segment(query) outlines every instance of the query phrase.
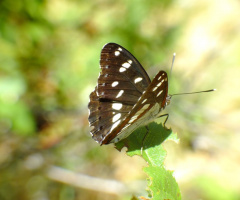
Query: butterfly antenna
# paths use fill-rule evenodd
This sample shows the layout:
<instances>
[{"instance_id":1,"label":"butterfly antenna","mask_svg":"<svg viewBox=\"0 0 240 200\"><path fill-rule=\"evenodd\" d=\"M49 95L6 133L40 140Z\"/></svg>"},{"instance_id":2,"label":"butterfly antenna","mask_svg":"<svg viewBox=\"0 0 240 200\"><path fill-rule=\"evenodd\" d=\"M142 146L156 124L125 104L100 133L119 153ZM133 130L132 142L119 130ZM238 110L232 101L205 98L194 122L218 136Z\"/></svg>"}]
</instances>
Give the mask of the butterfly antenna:
<instances>
[{"instance_id":1,"label":"butterfly antenna","mask_svg":"<svg viewBox=\"0 0 240 200\"><path fill-rule=\"evenodd\" d=\"M172 96L170 97L178 95L193 94L199 93L212 92L217 90L215 89L211 89L209 90L200 91L196 92L184 93L173 94L169 96Z\"/></svg>"},{"instance_id":2,"label":"butterfly antenna","mask_svg":"<svg viewBox=\"0 0 240 200\"><path fill-rule=\"evenodd\" d=\"M212 92L217 90L215 89L209 89L211 90L198 91L196 92L182 93L175 94L169 95L170 97L178 95L192 94L201 93ZM170 76L171 76L174 63L176 55L176 53L173 53L172 65L171 66Z\"/></svg>"},{"instance_id":3,"label":"butterfly antenna","mask_svg":"<svg viewBox=\"0 0 240 200\"><path fill-rule=\"evenodd\" d=\"M171 68L170 75L172 74L173 65L175 60L176 54L177 53L173 53L173 56Z\"/></svg>"}]
</instances>

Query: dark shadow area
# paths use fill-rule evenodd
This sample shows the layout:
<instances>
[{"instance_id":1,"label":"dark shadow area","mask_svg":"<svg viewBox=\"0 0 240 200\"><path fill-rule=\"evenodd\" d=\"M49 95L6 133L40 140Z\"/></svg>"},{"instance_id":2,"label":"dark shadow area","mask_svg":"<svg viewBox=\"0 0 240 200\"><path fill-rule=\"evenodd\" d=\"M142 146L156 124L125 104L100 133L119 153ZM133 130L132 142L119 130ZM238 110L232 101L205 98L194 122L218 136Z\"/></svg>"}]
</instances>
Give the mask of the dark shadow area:
<instances>
[{"instance_id":1,"label":"dark shadow area","mask_svg":"<svg viewBox=\"0 0 240 200\"><path fill-rule=\"evenodd\" d=\"M118 149L120 151L123 147L127 147L129 152L137 150L141 150L142 147L144 147L144 149L150 148L161 144L165 141L166 137L167 139L172 132L172 130L171 129L167 129L162 126L162 124L158 124L154 122L152 122L147 126L149 130L148 132L146 128L147 127L141 127L133 132L132 134L125 139L121 141L116 144L116 149Z\"/></svg>"}]
</instances>

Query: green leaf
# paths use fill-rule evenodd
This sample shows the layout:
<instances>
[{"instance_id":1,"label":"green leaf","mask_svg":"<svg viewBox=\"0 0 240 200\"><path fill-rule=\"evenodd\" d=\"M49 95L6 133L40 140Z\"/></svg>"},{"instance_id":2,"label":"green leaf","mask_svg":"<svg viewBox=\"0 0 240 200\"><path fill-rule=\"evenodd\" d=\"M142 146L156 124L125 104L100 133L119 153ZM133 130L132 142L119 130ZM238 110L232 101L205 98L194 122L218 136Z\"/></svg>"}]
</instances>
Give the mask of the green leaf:
<instances>
[{"instance_id":1,"label":"green leaf","mask_svg":"<svg viewBox=\"0 0 240 200\"><path fill-rule=\"evenodd\" d=\"M162 143L167 140L172 140L178 142L177 134L172 133L172 130L164 128L161 124L158 124L153 122L146 127L142 127L133 132L129 137L123 140L116 144L116 149L121 150L124 146L127 147L127 155L132 156L136 155L140 156L148 163L148 167L144 167L144 171L148 176L148 188L149 196L153 200L168 199L181 200L181 194L177 182L173 176L173 172L165 169L164 165L164 161L166 157L166 152L163 147Z\"/></svg>"},{"instance_id":2,"label":"green leaf","mask_svg":"<svg viewBox=\"0 0 240 200\"><path fill-rule=\"evenodd\" d=\"M174 172L165 169L163 165L162 167L156 166L150 166L145 168L144 169L144 170L149 177L148 184L148 190L152 199L153 200L167 199L176 200L180 200L181 198L181 194L179 188L175 179L172 173Z\"/></svg>"}]
</instances>

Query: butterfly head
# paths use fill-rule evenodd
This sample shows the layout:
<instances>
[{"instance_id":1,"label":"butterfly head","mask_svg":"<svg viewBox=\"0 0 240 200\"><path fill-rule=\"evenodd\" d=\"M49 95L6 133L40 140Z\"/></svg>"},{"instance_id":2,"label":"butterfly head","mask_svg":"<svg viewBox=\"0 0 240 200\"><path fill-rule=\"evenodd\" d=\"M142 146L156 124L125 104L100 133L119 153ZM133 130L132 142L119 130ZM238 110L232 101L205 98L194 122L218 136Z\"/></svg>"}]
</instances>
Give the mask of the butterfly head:
<instances>
[{"instance_id":1,"label":"butterfly head","mask_svg":"<svg viewBox=\"0 0 240 200\"><path fill-rule=\"evenodd\" d=\"M165 106L169 105L171 100L172 95L168 95L166 98Z\"/></svg>"}]
</instances>

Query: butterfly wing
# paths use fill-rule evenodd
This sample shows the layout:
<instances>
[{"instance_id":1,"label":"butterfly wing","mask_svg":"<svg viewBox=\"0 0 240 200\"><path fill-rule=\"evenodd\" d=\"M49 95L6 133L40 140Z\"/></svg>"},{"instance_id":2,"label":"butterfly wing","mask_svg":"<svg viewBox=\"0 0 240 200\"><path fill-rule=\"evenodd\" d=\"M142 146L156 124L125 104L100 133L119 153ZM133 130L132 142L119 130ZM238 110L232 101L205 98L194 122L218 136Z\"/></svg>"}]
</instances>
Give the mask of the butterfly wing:
<instances>
[{"instance_id":1,"label":"butterfly wing","mask_svg":"<svg viewBox=\"0 0 240 200\"><path fill-rule=\"evenodd\" d=\"M101 144L107 144L111 142L116 142L126 137L130 134L137 128L141 126L146 125L157 117L163 108L164 109L167 104L168 82L167 73L161 70L155 77L151 83L148 87L143 93L131 110L126 116L124 120L115 127L111 132L111 133L106 135L103 140Z\"/></svg>"},{"instance_id":2,"label":"butterfly wing","mask_svg":"<svg viewBox=\"0 0 240 200\"><path fill-rule=\"evenodd\" d=\"M101 52L101 56L100 63L101 71L98 80L98 84L94 91L90 94L90 101L88 106L90 114L89 115L89 122L92 129L91 133L94 139L101 144L102 144L107 135L111 134L112 131L125 120L128 114L129 114L136 103L141 97L143 93L151 83L150 79L144 69L134 56L124 48L117 44L113 43L107 43L103 48Z\"/></svg>"}]
</instances>

